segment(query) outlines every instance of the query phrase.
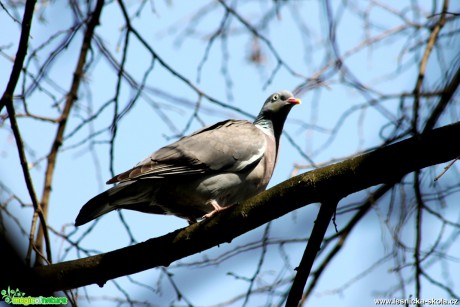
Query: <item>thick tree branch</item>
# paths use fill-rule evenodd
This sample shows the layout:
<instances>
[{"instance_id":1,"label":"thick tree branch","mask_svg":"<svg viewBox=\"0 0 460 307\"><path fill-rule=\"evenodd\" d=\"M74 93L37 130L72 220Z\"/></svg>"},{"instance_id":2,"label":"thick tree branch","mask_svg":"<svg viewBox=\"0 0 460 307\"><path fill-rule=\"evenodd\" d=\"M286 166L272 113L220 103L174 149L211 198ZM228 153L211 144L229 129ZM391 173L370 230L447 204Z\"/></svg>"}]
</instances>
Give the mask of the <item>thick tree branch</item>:
<instances>
[{"instance_id":1,"label":"thick tree branch","mask_svg":"<svg viewBox=\"0 0 460 307\"><path fill-rule=\"evenodd\" d=\"M307 279L310 274L314 261L323 241L325 235L330 222L332 220L338 204L338 200L337 199L323 201L322 203L310 237L300 263L296 269L297 273L295 277L286 302L286 307L291 307L289 306L298 307L303 293Z\"/></svg>"},{"instance_id":2,"label":"thick tree branch","mask_svg":"<svg viewBox=\"0 0 460 307\"><path fill-rule=\"evenodd\" d=\"M102 286L107 280L153 268L159 266L167 266L172 262L232 240L236 237L303 206L333 197L337 199L378 184L397 181L404 175L423 168L455 159L460 153L460 143L457 139L460 134L460 122L455 123L356 157L294 177L254 197L230 210L226 210L210 219L133 246L102 254L81 259L59 263L33 269L33 278L24 278L16 286L22 289L38 287L44 292L75 288L95 283Z\"/></svg>"},{"instance_id":3,"label":"thick tree branch","mask_svg":"<svg viewBox=\"0 0 460 307\"><path fill-rule=\"evenodd\" d=\"M373 204L390 190L394 187L394 183L388 183L383 185L382 185L371 194L360 206L359 210L351 219L345 227L344 227L336 234L339 238L336 243L323 258L322 263L317 264L315 270L311 274L310 282L301 299L299 306L304 305L306 301L310 296L327 266L330 262L339 252L343 248L344 244L356 226L370 210Z\"/></svg>"}]
</instances>

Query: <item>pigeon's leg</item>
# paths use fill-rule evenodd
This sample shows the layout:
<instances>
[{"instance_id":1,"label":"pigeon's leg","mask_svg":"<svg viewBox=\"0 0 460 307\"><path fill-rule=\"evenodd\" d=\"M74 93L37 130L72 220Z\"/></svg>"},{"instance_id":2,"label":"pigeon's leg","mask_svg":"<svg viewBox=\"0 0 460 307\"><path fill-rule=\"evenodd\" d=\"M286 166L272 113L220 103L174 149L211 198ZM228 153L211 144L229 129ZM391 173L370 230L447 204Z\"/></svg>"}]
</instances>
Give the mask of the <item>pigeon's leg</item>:
<instances>
[{"instance_id":1,"label":"pigeon's leg","mask_svg":"<svg viewBox=\"0 0 460 307\"><path fill-rule=\"evenodd\" d=\"M230 207L230 206L223 207L218 204L216 200L211 200L210 204L213 206L214 210L206 214L201 218L205 219L203 218L209 218L211 217L218 212L222 211Z\"/></svg>"}]
</instances>

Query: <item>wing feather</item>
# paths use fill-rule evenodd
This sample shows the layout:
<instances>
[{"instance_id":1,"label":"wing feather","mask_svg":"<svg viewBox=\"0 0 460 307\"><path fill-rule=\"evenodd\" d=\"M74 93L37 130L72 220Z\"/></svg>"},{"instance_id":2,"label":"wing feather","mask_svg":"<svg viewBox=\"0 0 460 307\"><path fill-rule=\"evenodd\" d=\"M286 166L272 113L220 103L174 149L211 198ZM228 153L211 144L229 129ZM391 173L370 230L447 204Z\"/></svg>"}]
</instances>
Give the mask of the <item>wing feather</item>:
<instances>
[{"instance_id":1,"label":"wing feather","mask_svg":"<svg viewBox=\"0 0 460 307\"><path fill-rule=\"evenodd\" d=\"M255 163L263 157L267 145L265 137L261 130L248 121L238 120L227 120L197 131L189 136L184 137L173 143L158 150L131 169L118 175L111 179L106 183L113 183L144 178L165 178L171 176L204 174L222 171L233 172L238 172Z\"/></svg>"}]
</instances>

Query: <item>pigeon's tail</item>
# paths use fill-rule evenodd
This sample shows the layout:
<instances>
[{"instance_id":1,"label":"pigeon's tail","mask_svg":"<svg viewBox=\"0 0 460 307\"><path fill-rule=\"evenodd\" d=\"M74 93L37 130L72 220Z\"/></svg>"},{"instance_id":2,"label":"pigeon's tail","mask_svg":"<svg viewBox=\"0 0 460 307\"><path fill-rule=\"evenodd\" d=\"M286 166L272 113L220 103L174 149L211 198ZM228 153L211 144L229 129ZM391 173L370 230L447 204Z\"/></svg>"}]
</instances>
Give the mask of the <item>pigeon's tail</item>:
<instances>
[{"instance_id":1,"label":"pigeon's tail","mask_svg":"<svg viewBox=\"0 0 460 307\"><path fill-rule=\"evenodd\" d=\"M75 221L75 226L79 226L97 218L104 214L117 209L128 209L157 214L165 214L164 210L157 206L152 206L152 197L156 190L152 184L147 180L143 180L139 181L128 181L120 183L106 191L89 200L81 209Z\"/></svg>"},{"instance_id":2,"label":"pigeon's tail","mask_svg":"<svg viewBox=\"0 0 460 307\"><path fill-rule=\"evenodd\" d=\"M109 197L109 191L104 191L106 192L101 193L90 200L82 207L75 221L75 226L79 226L87 223L92 220L97 218L102 215L116 209L116 206L110 204Z\"/></svg>"}]
</instances>

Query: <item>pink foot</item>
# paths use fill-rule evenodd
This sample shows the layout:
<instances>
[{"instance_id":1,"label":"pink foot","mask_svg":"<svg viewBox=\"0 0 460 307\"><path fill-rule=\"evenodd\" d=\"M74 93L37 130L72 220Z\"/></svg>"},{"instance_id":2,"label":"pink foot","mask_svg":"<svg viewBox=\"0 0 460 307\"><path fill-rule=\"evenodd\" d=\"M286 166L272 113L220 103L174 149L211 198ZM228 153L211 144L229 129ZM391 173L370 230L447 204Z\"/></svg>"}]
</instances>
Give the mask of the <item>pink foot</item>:
<instances>
[{"instance_id":1,"label":"pink foot","mask_svg":"<svg viewBox=\"0 0 460 307\"><path fill-rule=\"evenodd\" d=\"M212 217L214 215L218 212L222 211L230 207L230 206L223 207L218 204L217 201L213 200L211 200L210 204L213 206L214 210L206 214L202 217L203 219Z\"/></svg>"}]
</instances>

